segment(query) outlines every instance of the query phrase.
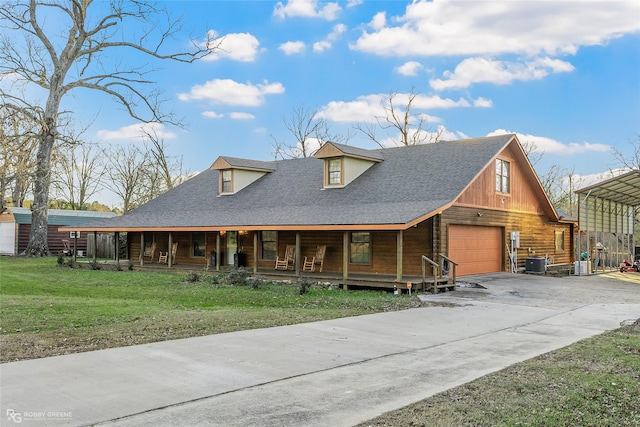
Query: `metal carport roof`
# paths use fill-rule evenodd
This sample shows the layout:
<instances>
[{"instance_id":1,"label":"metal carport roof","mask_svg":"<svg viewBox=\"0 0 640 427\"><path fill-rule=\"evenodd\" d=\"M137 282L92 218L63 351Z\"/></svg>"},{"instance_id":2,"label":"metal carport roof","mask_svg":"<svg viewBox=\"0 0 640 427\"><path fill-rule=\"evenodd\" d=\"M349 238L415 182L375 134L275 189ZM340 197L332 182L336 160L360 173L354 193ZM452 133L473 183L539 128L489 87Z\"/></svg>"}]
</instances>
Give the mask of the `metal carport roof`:
<instances>
[{"instance_id":1,"label":"metal carport roof","mask_svg":"<svg viewBox=\"0 0 640 427\"><path fill-rule=\"evenodd\" d=\"M635 207L640 206L640 170L635 170L599 183L577 190L576 193L581 194L588 194L591 196Z\"/></svg>"}]
</instances>

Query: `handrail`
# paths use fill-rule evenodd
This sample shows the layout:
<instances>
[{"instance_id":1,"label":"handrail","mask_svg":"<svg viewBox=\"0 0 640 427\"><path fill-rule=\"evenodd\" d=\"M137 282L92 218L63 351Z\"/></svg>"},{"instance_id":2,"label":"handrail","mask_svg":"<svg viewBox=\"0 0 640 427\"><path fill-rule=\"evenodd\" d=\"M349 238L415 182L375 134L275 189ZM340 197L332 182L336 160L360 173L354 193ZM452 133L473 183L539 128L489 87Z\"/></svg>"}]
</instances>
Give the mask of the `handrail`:
<instances>
[{"instance_id":1,"label":"handrail","mask_svg":"<svg viewBox=\"0 0 640 427\"><path fill-rule=\"evenodd\" d=\"M455 290L456 278L456 268L459 264L448 257L444 254L442 253L438 254L444 259L448 261L449 263L453 265L453 267L451 273L453 281L453 285L454 285L453 289Z\"/></svg>"},{"instance_id":2,"label":"handrail","mask_svg":"<svg viewBox=\"0 0 640 427\"><path fill-rule=\"evenodd\" d=\"M433 288L437 293L437 284L439 273L438 275L438 270L440 266L435 262L424 255L421 256L422 270L422 277L423 287L426 282L426 266L425 261L430 263L432 265L434 281L432 290Z\"/></svg>"}]
</instances>

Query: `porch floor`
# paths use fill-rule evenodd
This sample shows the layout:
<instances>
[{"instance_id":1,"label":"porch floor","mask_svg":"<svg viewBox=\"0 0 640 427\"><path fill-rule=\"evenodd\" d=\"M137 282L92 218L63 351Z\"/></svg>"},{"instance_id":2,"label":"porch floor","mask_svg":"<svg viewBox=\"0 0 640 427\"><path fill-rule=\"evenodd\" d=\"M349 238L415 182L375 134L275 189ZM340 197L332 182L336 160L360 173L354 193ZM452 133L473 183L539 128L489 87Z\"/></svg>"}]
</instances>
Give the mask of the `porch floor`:
<instances>
[{"instance_id":1,"label":"porch floor","mask_svg":"<svg viewBox=\"0 0 640 427\"><path fill-rule=\"evenodd\" d=\"M393 289L395 285L399 290L407 290L409 281L414 291L427 291L434 282L433 276L425 276L426 281L423 285L422 276L414 275L404 275L401 281L396 281L396 276L392 275L357 273L349 273L348 278L344 279L341 272L300 272L298 277L293 270L276 270L272 268L258 268L256 277L264 279L277 280L295 280L300 277L320 282L325 282L337 285L358 288L374 288ZM170 269L167 264L146 263L142 266L134 262L134 270L159 271L170 271L178 273L186 273L196 271L204 271L206 267L202 264L187 264L183 263L173 264ZM455 284L450 277L438 278L438 289L443 290L455 290ZM234 267L225 266L220 268L220 272L228 271ZM241 267L247 269L253 273L253 267ZM106 264L115 264L115 261L107 261ZM217 271L209 269L210 274ZM121 264L129 260L120 260Z\"/></svg>"}]
</instances>

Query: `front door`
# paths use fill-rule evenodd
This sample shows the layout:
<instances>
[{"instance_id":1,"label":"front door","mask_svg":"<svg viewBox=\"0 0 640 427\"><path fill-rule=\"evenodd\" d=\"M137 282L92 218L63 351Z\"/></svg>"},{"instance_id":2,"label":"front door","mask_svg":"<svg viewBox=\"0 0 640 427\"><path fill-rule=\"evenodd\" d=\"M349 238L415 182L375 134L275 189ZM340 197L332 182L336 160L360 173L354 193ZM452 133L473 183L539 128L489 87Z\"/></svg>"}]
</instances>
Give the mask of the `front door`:
<instances>
[{"instance_id":1,"label":"front door","mask_svg":"<svg viewBox=\"0 0 640 427\"><path fill-rule=\"evenodd\" d=\"M238 235L236 231L228 231L226 234L226 245L227 265L234 265L234 256L237 251L237 237Z\"/></svg>"}]
</instances>

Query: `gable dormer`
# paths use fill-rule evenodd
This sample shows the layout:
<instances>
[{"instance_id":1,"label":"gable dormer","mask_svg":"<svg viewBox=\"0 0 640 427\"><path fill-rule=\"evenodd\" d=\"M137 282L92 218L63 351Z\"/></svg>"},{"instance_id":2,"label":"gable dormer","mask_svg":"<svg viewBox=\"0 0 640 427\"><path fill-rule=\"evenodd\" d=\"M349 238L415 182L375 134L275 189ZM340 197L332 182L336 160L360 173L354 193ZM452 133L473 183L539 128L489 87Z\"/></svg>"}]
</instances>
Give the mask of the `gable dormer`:
<instances>
[{"instance_id":1,"label":"gable dormer","mask_svg":"<svg viewBox=\"0 0 640 427\"><path fill-rule=\"evenodd\" d=\"M323 145L314 155L315 158L324 159L324 175L323 188L342 188L350 183L376 163L383 161L382 156L372 151L330 142Z\"/></svg>"},{"instance_id":2,"label":"gable dormer","mask_svg":"<svg viewBox=\"0 0 640 427\"><path fill-rule=\"evenodd\" d=\"M220 156L212 165L210 169L219 171L219 187L218 191L220 195L227 195L234 194L256 181L267 173L273 172L272 163L237 158Z\"/></svg>"}]
</instances>

